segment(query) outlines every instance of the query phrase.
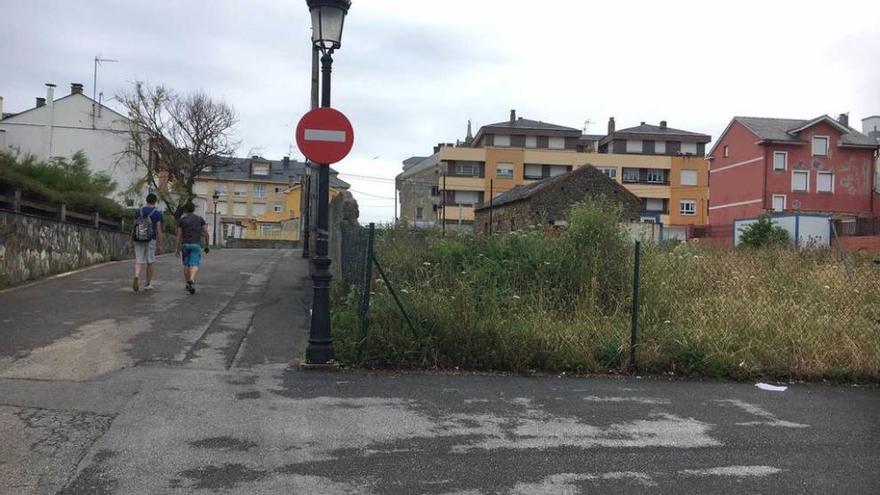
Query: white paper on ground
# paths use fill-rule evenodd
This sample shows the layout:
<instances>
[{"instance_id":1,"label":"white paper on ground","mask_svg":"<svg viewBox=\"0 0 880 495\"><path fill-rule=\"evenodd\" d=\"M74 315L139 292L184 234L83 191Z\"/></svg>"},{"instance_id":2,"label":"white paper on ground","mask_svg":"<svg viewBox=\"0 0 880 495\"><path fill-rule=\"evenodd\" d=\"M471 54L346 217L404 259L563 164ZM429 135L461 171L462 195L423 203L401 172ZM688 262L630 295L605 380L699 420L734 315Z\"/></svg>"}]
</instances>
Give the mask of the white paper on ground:
<instances>
[{"instance_id":1,"label":"white paper on ground","mask_svg":"<svg viewBox=\"0 0 880 495\"><path fill-rule=\"evenodd\" d=\"M776 386L764 383L757 383L756 386L760 389L768 391L786 391L788 387L786 386Z\"/></svg>"}]
</instances>

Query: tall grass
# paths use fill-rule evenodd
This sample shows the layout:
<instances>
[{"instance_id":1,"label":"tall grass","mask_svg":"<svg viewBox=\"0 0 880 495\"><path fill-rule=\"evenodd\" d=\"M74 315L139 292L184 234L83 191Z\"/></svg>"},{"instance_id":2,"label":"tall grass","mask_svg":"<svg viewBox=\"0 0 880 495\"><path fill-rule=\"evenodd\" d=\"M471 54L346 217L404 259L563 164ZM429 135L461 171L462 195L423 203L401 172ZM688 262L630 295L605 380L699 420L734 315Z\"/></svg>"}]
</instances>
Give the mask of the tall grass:
<instances>
[{"instance_id":1,"label":"tall grass","mask_svg":"<svg viewBox=\"0 0 880 495\"><path fill-rule=\"evenodd\" d=\"M568 228L549 233L538 227L502 236L450 236L403 230L384 230L376 241L376 254L420 329L423 339L415 339L381 280L375 281L369 315L370 330L364 346L367 365L456 367L521 372L529 370L595 372L624 369L628 364L632 266L632 245L617 224L617 211L602 203L584 203L570 211ZM670 248L643 246L641 283L639 371L736 377L879 379L880 375L880 270L868 260L853 259L853 283L831 251L800 252L784 249L742 251L683 245ZM357 344L356 289L336 285L333 313L335 337L340 360L355 362Z\"/></svg>"}]
</instances>

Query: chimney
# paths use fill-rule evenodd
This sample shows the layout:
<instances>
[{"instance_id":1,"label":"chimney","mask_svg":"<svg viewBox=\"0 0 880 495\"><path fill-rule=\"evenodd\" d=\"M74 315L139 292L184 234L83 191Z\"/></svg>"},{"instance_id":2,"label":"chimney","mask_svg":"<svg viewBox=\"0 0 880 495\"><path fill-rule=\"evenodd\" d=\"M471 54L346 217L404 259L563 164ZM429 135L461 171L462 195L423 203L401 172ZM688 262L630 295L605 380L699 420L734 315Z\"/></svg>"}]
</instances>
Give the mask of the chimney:
<instances>
[{"instance_id":1,"label":"chimney","mask_svg":"<svg viewBox=\"0 0 880 495\"><path fill-rule=\"evenodd\" d=\"M515 109L511 109L510 112L510 122L513 123L516 119L516 111Z\"/></svg>"},{"instance_id":2,"label":"chimney","mask_svg":"<svg viewBox=\"0 0 880 495\"><path fill-rule=\"evenodd\" d=\"M71 83L71 87L70 94L83 94L83 84L81 83Z\"/></svg>"},{"instance_id":3,"label":"chimney","mask_svg":"<svg viewBox=\"0 0 880 495\"><path fill-rule=\"evenodd\" d=\"M42 97L36 97L36 108L37 108L45 106L46 102L46 98Z\"/></svg>"},{"instance_id":4,"label":"chimney","mask_svg":"<svg viewBox=\"0 0 880 495\"><path fill-rule=\"evenodd\" d=\"M838 122L844 126L849 128L848 113L841 113L838 118Z\"/></svg>"},{"instance_id":5,"label":"chimney","mask_svg":"<svg viewBox=\"0 0 880 495\"><path fill-rule=\"evenodd\" d=\"M258 155L252 155L252 159L255 160L260 158L260 156Z\"/></svg>"},{"instance_id":6,"label":"chimney","mask_svg":"<svg viewBox=\"0 0 880 495\"><path fill-rule=\"evenodd\" d=\"M614 134L615 130L615 122L614 117L610 117L608 123L608 135Z\"/></svg>"},{"instance_id":7,"label":"chimney","mask_svg":"<svg viewBox=\"0 0 880 495\"><path fill-rule=\"evenodd\" d=\"M667 127L667 121L663 120L661 121L660 122L660 128L662 129L666 129Z\"/></svg>"},{"instance_id":8,"label":"chimney","mask_svg":"<svg viewBox=\"0 0 880 495\"><path fill-rule=\"evenodd\" d=\"M46 88L46 96L47 94L45 101L47 103L51 106L53 104L54 100L54 89L56 85L51 83L47 83L45 84Z\"/></svg>"},{"instance_id":9,"label":"chimney","mask_svg":"<svg viewBox=\"0 0 880 495\"><path fill-rule=\"evenodd\" d=\"M645 121L641 121L640 124L642 126L643 126L647 123Z\"/></svg>"},{"instance_id":10,"label":"chimney","mask_svg":"<svg viewBox=\"0 0 880 495\"><path fill-rule=\"evenodd\" d=\"M284 156L283 159L283 166L286 168L290 167L289 166L289 156Z\"/></svg>"},{"instance_id":11,"label":"chimney","mask_svg":"<svg viewBox=\"0 0 880 495\"><path fill-rule=\"evenodd\" d=\"M4 97L0 96L0 120L4 119L3 118L3 98Z\"/></svg>"}]
</instances>

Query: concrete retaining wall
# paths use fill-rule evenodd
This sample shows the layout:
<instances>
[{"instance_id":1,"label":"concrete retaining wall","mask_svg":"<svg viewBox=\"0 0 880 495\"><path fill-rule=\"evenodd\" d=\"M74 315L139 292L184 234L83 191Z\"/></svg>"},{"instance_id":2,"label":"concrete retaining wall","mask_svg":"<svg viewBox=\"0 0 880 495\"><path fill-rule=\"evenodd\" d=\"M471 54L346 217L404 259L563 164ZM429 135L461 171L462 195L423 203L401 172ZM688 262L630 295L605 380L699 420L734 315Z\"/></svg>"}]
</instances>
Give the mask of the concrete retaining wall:
<instances>
[{"instance_id":1,"label":"concrete retaining wall","mask_svg":"<svg viewBox=\"0 0 880 495\"><path fill-rule=\"evenodd\" d=\"M133 258L128 234L98 229L77 224L56 221L40 217L0 211L0 287L11 285L80 268L102 262ZM174 236L166 236L165 253L174 249Z\"/></svg>"},{"instance_id":2,"label":"concrete retaining wall","mask_svg":"<svg viewBox=\"0 0 880 495\"><path fill-rule=\"evenodd\" d=\"M253 249L294 249L299 248L301 244L300 241L265 239L245 239L227 238L225 242L225 247L228 248Z\"/></svg>"}]
</instances>

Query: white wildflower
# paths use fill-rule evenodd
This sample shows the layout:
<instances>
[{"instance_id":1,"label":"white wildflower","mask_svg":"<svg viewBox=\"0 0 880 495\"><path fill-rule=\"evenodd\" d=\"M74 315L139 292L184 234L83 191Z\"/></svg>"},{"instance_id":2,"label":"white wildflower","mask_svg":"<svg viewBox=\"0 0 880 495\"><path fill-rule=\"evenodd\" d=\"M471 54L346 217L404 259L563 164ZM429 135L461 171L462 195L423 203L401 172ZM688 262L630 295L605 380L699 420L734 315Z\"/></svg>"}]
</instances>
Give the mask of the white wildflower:
<instances>
[{"instance_id":1,"label":"white wildflower","mask_svg":"<svg viewBox=\"0 0 880 495\"><path fill-rule=\"evenodd\" d=\"M511 296L515 299L520 299L520 296L516 295Z\"/></svg>"},{"instance_id":2,"label":"white wildflower","mask_svg":"<svg viewBox=\"0 0 880 495\"><path fill-rule=\"evenodd\" d=\"M407 289L403 288L404 289L400 289L401 293L407 294L410 292Z\"/></svg>"},{"instance_id":3,"label":"white wildflower","mask_svg":"<svg viewBox=\"0 0 880 495\"><path fill-rule=\"evenodd\" d=\"M830 289L830 286L828 285L824 285L823 288L826 289Z\"/></svg>"},{"instance_id":4,"label":"white wildflower","mask_svg":"<svg viewBox=\"0 0 880 495\"><path fill-rule=\"evenodd\" d=\"M665 319L664 324L670 324L671 322L670 320L666 320Z\"/></svg>"},{"instance_id":5,"label":"white wildflower","mask_svg":"<svg viewBox=\"0 0 880 495\"><path fill-rule=\"evenodd\" d=\"M431 266L431 262L426 262L428 261L422 263L424 264L422 265L427 266Z\"/></svg>"}]
</instances>

